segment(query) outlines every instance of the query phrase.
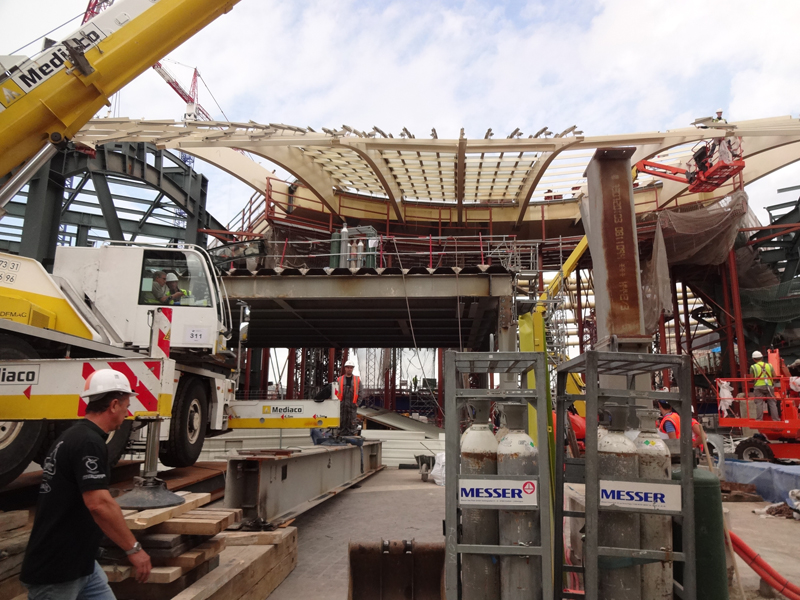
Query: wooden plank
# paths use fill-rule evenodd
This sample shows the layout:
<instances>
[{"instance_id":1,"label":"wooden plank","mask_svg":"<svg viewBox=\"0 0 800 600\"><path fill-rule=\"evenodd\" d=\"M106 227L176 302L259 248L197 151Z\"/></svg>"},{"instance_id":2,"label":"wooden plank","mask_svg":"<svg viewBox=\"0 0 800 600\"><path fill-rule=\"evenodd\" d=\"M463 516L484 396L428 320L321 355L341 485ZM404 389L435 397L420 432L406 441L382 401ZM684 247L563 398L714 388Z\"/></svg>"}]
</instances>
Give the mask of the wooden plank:
<instances>
[{"instance_id":1,"label":"wooden plank","mask_svg":"<svg viewBox=\"0 0 800 600\"><path fill-rule=\"evenodd\" d=\"M0 512L0 532L3 532L19 528L24 526L28 523L29 515L29 510L16 510L18 511L4 512Z\"/></svg>"},{"instance_id":2,"label":"wooden plank","mask_svg":"<svg viewBox=\"0 0 800 600\"><path fill-rule=\"evenodd\" d=\"M169 600L199 580L218 567L220 560L218 555L175 581L167 584L139 584L133 579L128 579L122 582L110 584L115 596L120 600Z\"/></svg>"},{"instance_id":3,"label":"wooden plank","mask_svg":"<svg viewBox=\"0 0 800 600\"><path fill-rule=\"evenodd\" d=\"M21 594L27 594L27 590L19 580L19 575L14 575L14 576L4 579L0 583L0 600L6 600L10 598L13 598Z\"/></svg>"},{"instance_id":4,"label":"wooden plank","mask_svg":"<svg viewBox=\"0 0 800 600\"><path fill-rule=\"evenodd\" d=\"M0 558L7 556L14 555L24 552L29 540L31 531L27 529L23 528L7 532L0 538Z\"/></svg>"},{"instance_id":5,"label":"wooden plank","mask_svg":"<svg viewBox=\"0 0 800 600\"><path fill-rule=\"evenodd\" d=\"M154 509L142 511L130 516L126 517L125 520L131 530L137 530L146 529L167 521L172 518L181 515L211 501L211 495L207 493L184 493L185 503L178 506L160 509Z\"/></svg>"},{"instance_id":6,"label":"wooden plank","mask_svg":"<svg viewBox=\"0 0 800 600\"><path fill-rule=\"evenodd\" d=\"M297 565L297 550L284 557L279 564L274 567L246 593L239 598L239 600L263 600L269 596L286 578Z\"/></svg>"},{"instance_id":7,"label":"wooden plank","mask_svg":"<svg viewBox=\"0 0 800 600\"><path fill-rule=\"evenodd\" d=\"M149 533L137 536L137 540L142 544L143 548L173 548L187 542L186 536L179 534L153 534Z\"/></svg>"},{"instance_id":8,"label":"wooden plank","mask_svg":"<svg viewBox=\"0 0 800 600\"><path fill-rule=\"evenodd\" d=\"M216 538L203 543L188 551L178 556L170 558L152 558L153 565L162 566L177 566L182 568L185 573L216 556L225 549L226 543L224 539L216 539Z\"/></svg>"},{"instance_id":9,"label":"wooden plank","mask_svg":"<svg viewBox=\"0 0 800 600\"><path fill-rule=\"evenodd\" d=\"M238 546L261 545L280 545L289 540L289 543L296 543L297 537L297 529L293 527L267 532L252 532L230 531L220 533L217 537L226 539L227 547Z\"/></svg>"},{"instance_id":10,"label":"wooden plank","mask_svg":"<svg viewBox=\"0 0 800 600\"><path fill-rule=\"evenodd\" d=\"M207 514L185 514L156 525L149 530L154 533L176 533L190 535L215 535L221 532L236 521L236 512L232 512L218 517Z\"/></svg>"},{"instance_id":11,"label":"wooden plank","mask_svg":"<svg viewBox=\"0 0 800 600\"><path fill-rule=\"evenodd\" d=\"M0 561L0 579L4 579L19 574L25 553L20 553Z\"/></svg>"},{"instance_id":12,"label":"wooden plank","mask_svg":"<svg viewBox=\"0 0 800 600\"><path fill-rule=\"evenodd\" d=\"M153 567L148 578L147 583L165 584L175 581L183 575L184 571L179 567ZM103 565L102 567L110 582L119 582L135 576L135 571L131 565Z\"/></svg>"},{"instance_id":13,"label":"wooden plank","mask_svg":"<svg viewBox=\"0 0 800 600\"><path fill-rule=\"evenodd\" d=\"M247 546L241 547L226 548L219 556L220 560L220 567L176 596L174 600L236 600L246 593L258 582L274 563L277 554L275 546Z\"/></svg>"}]
</instances>

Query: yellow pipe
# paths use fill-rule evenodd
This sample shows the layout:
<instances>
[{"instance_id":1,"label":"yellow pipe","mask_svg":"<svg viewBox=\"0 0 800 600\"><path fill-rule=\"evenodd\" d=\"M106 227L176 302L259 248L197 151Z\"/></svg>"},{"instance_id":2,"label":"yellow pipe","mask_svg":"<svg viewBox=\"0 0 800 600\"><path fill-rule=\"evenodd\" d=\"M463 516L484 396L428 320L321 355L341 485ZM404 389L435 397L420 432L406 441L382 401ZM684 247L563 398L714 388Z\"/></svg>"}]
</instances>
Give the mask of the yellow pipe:
<instances>
[{"instance_id":1,"label":"yellow pipe","mask_svg":"<svg viewBox=\"0 0 800 600\"><path fill-rule=\"evenodd\" d=\"M588 248L588 239L585 235L563 264L561 270L559 271L539 298L540 302L536 308L536 312L545 312L546 308L544 301L551 299L558 294L565 280L569 278L576 268L580 259Z\"/></svg>"},{"instance_id":2,"label":"yellow pipe","mask_svg":"<svg viewBox=\"0 0 800 600\"><path fill-rule=\"evenodd\" d=\"M224 13L228 13L239 0L161 0L84 53L86 58L95 71L86 77L76 70L63 69L17 100L0 114L0 176L6 174L38 152L53 133L69 139L95 115L108 102L108 98L160 59Z\"/></svg>"}]
</instances>

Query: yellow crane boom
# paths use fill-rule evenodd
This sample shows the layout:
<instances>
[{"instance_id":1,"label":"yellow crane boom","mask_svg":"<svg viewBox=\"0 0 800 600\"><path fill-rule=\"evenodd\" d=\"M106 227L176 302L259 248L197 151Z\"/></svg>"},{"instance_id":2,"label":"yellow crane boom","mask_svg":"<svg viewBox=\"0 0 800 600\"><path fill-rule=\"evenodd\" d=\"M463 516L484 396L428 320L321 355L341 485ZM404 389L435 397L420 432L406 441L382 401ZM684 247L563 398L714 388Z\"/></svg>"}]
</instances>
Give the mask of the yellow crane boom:
<instances>
[{"instance_id":1,"label":"yellow crane boom","mask_svg":"<svg viewBox=\"0 0 800 600\"><path fill-rule=\"evenodd\" d=\"M0 177L36 154L47 142L70 138L108 102L111 96L160 59L224 13L228 12L240 0L122 0L84 25L60 43L45 50L28 60L14 63L10 68L10 76L0 77Z\"/></svg>"}]
</instances>

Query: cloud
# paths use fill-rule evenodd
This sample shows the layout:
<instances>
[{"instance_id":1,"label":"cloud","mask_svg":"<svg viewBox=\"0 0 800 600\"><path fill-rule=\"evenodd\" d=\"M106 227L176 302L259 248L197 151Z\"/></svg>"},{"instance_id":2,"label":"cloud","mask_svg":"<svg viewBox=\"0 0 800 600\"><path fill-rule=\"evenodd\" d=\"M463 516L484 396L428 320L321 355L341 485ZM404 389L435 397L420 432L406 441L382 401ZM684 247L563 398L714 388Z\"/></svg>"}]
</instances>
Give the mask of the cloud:
<instances>
[{"instance_id":1,"label":"cloud","mask_svg":"<svg viewBox=\"0 0 800 600\"><path fill-rule=\"evenodd\" d=\"M771 1L756 3L739 0L728 2L580 0L558 2L394 0L375 2L306 0L288 3L275 0L242 0L230 11L174 51L169 58L197 68L230 119L334 127L346 124L369 131L374 125L397 134L403 126L423 138L435 127L441 137L456 137L462 126L469 137L481 137L489 126L503 137L519 126L527 135L546 125L556 132L574 124L590 135L678 128L722 105L731 120L800 113L800 83L794 75L800 67L800 42L792 28L800 19L800 3ZM19 24L7 32L0 54L8 51L83 10L85 0L39 0L25 4L0 0L0 20ZM179 119L185 111L181 101L153 71L146 72L121 92L121 116ZM210 209L226 222L252 193L229 177L204 167L211 179ZM213 99L201 85L200 102L215 116L222 117ZM774 175L757 184L755 202L775 195L767 192ZM166 62L187 88L191 70ZM785 169L780 181L794 179L796 171ZM32 7L47 18L31 19Z\"/></svg>"}]
</instances>

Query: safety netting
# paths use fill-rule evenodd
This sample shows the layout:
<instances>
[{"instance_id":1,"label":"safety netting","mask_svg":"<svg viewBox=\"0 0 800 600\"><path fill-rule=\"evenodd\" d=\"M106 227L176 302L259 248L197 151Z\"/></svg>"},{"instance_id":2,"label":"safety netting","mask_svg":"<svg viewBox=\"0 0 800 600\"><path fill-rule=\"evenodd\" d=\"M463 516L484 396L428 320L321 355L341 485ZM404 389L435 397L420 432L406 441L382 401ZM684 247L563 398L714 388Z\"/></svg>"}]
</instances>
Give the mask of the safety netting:
<instances>
[{"instance_id":1,"label":"safety netting","mask_svg":"<svg viewBox=\"0 0 800 600\"><path fill-rule=\"evenodd\" d=\"M759 319L763 321L777 323L787 323L796 319L800 319L800 278L791 281L766 287L747 289L740 289L742 317Z\"/></svg>"},{"instance_id":2,"label":"safety netting","mask_svg":"<svg viewBox=\"0 0 800 600\"><path fill-rule=\"evenodd\" d=\"M658 213L657 221L662 229L669 265L719 265L725 261L736 240L737 234L748 211L748 196L743 190L739 190L713 203L685 212L677 210L664 210Z\"/></svg>"}]
</instances>

